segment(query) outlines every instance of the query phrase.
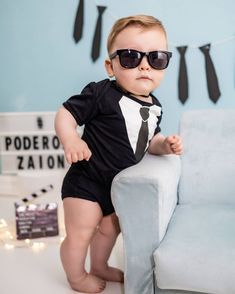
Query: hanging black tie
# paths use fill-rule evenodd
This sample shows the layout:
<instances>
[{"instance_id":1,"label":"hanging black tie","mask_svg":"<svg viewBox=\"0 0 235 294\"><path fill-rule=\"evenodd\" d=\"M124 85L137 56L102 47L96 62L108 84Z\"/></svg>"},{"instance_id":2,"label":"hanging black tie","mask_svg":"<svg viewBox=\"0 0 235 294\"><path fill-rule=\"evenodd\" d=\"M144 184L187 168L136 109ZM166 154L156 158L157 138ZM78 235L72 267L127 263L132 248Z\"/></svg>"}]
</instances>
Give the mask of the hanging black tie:
<instances>
[{"instance_id":1,"label":"hanging black tie","mask_svg":"<svg viewBox=\"0 0 235 294\"><path fill-rule=\"evenodd\" d=\"M215 103L216 103L221 94L219 88L217 76L215 70L211 57L209 53L211 44L207 44L198 48L203 52L203 53L205 57L205 64L206 70L207 84L209 96L211 100Z\"/></svg>"},{"instance_id":2,"label":"hanging black tie","mask_svg":"<svg viewBox=\"0 0 235 294\"><path fill-rule=\"evenodd\" d=\"M148 107L141 107L139 111L142 119L142 122L141 127L139 131L138 138L137 142L135 155L136 159L137 162L141 160L144 155L145 151L148 141L149 131L148 127L149 109Z\"/></svg>"},{"instance_id":3,"label":"hanging black tie","mask_svg":"<svg viewBox=\"0 0 235 294\"><path fill-rule=\"evenodd\" d=\"M101 41L102 23L102 15L104 11L107 8L104 6L97 6L98 12L98 17L96 25L96 27L92 44L92 49L91 56L93 61L95 61L99 58L100 52Z\"/></svg>"},{"instance_id":4,"label":"hanging black tie","mask_svg":"<svg viewBox=\"0 0 235 294\"><path fill-rule=\"evenodd\" d=\"M75 42L76 43L80 42L79 41L82 37L83 30L84 16L84 0L80 0L78 7L76 16L74 24L74 30L73 35Z\"/></svg>"},{"instance_id":5,"label":"hanging black tie","mask_svg":"<svg viewBox=\"0 0 235 294\"><path fill-rule=\"evenodd\" d=\"M180 65L179 69L178 86L178 93L179 99L182 103L183 104L185 103L188 97L188 79L186 63L185 57L185 53L187 49L187 46L179 46L181 47L177 47L177 49L180 55Z\"/></svg>"}]
</instances>

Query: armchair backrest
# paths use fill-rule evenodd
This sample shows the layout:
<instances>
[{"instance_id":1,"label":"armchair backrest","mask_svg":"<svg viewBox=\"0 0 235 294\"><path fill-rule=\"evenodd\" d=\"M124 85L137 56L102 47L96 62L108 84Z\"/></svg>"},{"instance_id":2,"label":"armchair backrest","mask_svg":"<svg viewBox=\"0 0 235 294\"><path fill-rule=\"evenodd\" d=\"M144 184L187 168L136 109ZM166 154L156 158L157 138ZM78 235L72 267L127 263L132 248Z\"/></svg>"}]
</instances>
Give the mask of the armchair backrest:
<instances>
[{"instance_id":1,"label":"armchair backrest","mask_svg":"<svg viewBox=\"0 0 235 294\"><path fill-rule=\"evenodd\" d=\"M184 112L180 124L180 134L183 140L184 146L184 152L181 157L182 161L182 173L179 186L179 203L182 204L231 204L235 204L235 110L200 110Z\"/></svg>"}]
</instances>

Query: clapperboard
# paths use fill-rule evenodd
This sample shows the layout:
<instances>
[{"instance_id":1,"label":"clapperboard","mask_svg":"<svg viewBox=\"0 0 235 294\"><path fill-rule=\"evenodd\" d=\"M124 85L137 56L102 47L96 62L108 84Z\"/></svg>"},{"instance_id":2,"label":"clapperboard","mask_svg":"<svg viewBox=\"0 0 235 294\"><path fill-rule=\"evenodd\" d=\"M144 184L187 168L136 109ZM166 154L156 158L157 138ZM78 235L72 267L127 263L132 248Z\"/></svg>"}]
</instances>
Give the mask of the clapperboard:
<instances>
[{"instance_id":1,"label":"clapperboard","mask_svg":"<svg viewBox=\"0 0 235 294\"><path fill-rule=\"evenodd\" d=\"M13 112L11 113L0 113L0 149L1 171L2 174L16 174L20 171L41 170L57 170L66 169L68 165L65 160L62 147L55 133L54 126L54 122L55 112Z\"/></svg>"},{"instance_id":2,"label":"clapperboard","mask_svg":"<svg viewBox=\"0 0 235 294\"><path fill-rule=\"evenodd\" d=\"M18 240L27 239L39 238L44 237L55 236L59 234L58 219L58 208L56 203L38 204L33 204L32 201L41 196L49 192L53 189L53 185L49 185L25 197L19 202L15 203L16 229L16 236Z\"/></svg>"}]
</instances>

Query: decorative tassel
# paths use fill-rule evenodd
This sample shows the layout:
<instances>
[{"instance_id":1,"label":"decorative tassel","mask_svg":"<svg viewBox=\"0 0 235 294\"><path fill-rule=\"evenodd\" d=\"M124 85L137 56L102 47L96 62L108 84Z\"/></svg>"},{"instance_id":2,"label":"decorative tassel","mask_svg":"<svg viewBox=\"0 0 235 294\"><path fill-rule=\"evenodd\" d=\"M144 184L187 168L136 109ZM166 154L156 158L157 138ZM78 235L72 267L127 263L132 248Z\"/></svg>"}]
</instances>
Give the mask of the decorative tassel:
<instances>
[{"instance_id":1,"label":"decorative tassel","mask_svg":"<svg viewBox=\"0 0 235 294\"><path fill-rule=\"evenodd\" d=\"M216 73L211 57L209 53L211 44L207 44L198 48L203 52L205 59L206 74L208 91L210 99L215 103L216 103L221 94L220 91L218 83L218 81Z\"/></svg>"},{"instance_id":2,"label":"decorative tassel","mask_svg":"<svg viewBox=\"0 0 235 294\"><path fill-rule=\"evenodd\" d=\"M179 70L178 87L178 91L179 99L182 103L183 104L185 103L188 97L188 79L186 63L185 57L185 53L187 49L187 46L179 46L181 47L177 47L177 49L180 55L180 65Z\"/></svg>"},{"instance_id":3,"label":"decorative tassel","mask_svg":"<svg viewBox=\"0 0 235 294\"><path fill-rule=\"evenodd\" d=\"M73 36L76 44L77 43L81 40L83 31L84 17L84 0L80 0L78 7L76 16L74 24L74 31Z\"/></svg>"},{"instance_id":4,"label":"decorative tassel","mask_svg":"<svg viewBox=\"0 0 235 294\"><path fill-rule=\"evenodd\" d=\"M98 11L98 15L95 32L92 44L92 49L91 56L93 61L95 61L99 58L100 54L101 39L102 27L102 15L106 8L105 6L97 6Z\"/></svg>"}]
</instances>

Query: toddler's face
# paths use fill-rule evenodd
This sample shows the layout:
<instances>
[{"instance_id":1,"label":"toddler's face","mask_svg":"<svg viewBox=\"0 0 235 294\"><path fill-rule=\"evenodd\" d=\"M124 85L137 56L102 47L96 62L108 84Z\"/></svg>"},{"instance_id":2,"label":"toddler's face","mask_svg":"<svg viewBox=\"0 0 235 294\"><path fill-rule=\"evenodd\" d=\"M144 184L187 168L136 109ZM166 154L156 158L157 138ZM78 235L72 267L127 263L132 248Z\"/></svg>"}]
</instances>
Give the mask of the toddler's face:
<instances>
[{"instance_id":1,"label":"toddler's face","mask_svg":"<svg viewBox=\"0 0 235 294\"><path fill-rule=\"evenodd\" d=\"M117 82L121 87L127 91L135 94L136 96L141 95L148 95L152 91L159 86L160 83L164 76L164 70L157 70L151 67L148 62L146 56L144 56L140 64L136 68L127 69L122 66L119 61L119 57L117 56L110 61L106 61L106 70L110 76L115 76ZM148 29L144 29L138 26L130 26L123 30L116 38L114 43L112 47L111 53L121 49L132 49L137 50L143 52L148 52L158 50L167 51L167 42L165 34L161 29L157 28Z\"/></svg>"}]
</instances>

